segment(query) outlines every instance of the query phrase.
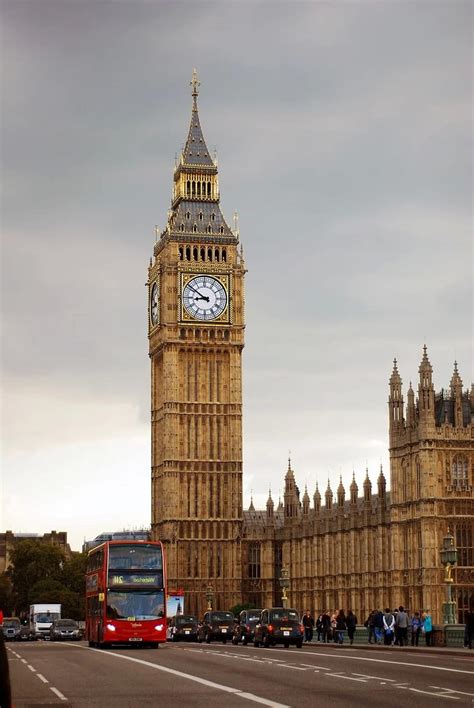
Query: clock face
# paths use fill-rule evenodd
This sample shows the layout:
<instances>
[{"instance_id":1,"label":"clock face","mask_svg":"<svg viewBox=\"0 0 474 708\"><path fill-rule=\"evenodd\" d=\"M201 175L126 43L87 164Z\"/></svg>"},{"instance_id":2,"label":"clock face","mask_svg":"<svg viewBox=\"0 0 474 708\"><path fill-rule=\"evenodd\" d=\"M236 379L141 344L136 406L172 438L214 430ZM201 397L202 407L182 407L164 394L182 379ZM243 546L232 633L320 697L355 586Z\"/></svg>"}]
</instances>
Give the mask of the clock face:
<instances>
[{"instance_id":1,"label":"clock face","mask_svg":"<svg viewBox=\"0 0 474 708\"><path fill-rule=\"evenodd\" d=\"M187 281L183 288L182 295L183 306L187 314L194 319L202 321L210 321L219 317L224 311L227 305L227 291L223 284L216 278L210 275L198 275Z\"/></svg>"},{"instance_id":2,"label":"clock face","mask_svg":"<svg viewBox=\"0 0 474 708\"><path fill-rule=\"evenodd\" d=\"M152 326L154 326L158 323L159 315L159 307L158 290L158 286L156 282L152 286L150 298L150 317Z\"/></svg>"}]
</instances>

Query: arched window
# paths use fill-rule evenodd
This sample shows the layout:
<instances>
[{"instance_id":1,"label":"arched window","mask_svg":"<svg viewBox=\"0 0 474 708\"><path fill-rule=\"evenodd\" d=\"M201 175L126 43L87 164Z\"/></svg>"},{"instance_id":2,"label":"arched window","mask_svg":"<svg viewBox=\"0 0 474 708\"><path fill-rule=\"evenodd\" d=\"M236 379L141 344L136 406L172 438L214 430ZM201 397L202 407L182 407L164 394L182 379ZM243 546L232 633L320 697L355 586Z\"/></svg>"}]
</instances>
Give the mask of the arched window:
<instances>
[{"instance_id":1,"label":"arched window","mask_svg":"<svg viewBox=\"0 0 474 708\"><path fill-rule=\"evenodd\" d=\"M189 245L187 248L186 246L186 260L191 260L191 253Z\"/></svg>"},{"instance_id":2,"label":"arched window","mask_svg":"<svg viewBox=\"0 0 474 708\"><path fill-rule=\"evenodd\" d=\"M194 247L193 250L193 258L196 262L198 259L198 251L197 247Z\"/></svg>"},{"instance_id":3,"label":"arched window","mask_svg":"<svg viewBox=\"0 0 474 708\"><path fill-rule=\"evenodd\" d=\"M179 260L183 260L183 248L181 245L179 248Z\"/></svg>"},{"instance_id":4,"label":"arched window","mask_svg":"<svg viewBox=\"0 0 474 708\"><path fill-rule=\"evenodd\" d=\"M197 195L200 196L201 194L201 184L198 180L197 185Z\"/></svg>"},{"instance_id":5,"label":"arched window","mask_svg":"<svg viewBox=\"0 0 474 708\"><path fill-rule=\"evenodd\" d=\"M210 248L208 248L208 254L207 252L208 260L211 261L213 260L212 255L212 249Z\"/></svg>"},{"instance_id":6,"label":"arched window","mask_svg":"<svg viewBox=\"0 0 474 708\"><path fill-rule=\"evenodd\" d=\"M220 233L222 234L224 233L224 229L221 225L220 229Z\"/></svg>"},{"instance_id":7,"label":"arched window","mask_svg":"<svg viewBox=\"0 0 474 708\"><path fill-rule=\"evenodd\" d=\"M220 259L219 254L219 250L217 247L215 250L215 260L218 262Z\"/></svg>"},{"instance_id":8,"label":"arched window","mask_svg":"<svg viewBox=\"0 0 474 708\"><path fill-rule=\"evenodd\" d=\"M202 247L201 246L200 252L200 256L202 261L206 260L205 259L205 249Z\"/></svg>"},{"instance_id":9,"label":"arched window","mask_svg":"<svg viewBox=\"0 0 474 708\"><path fill-rule=\"evenodd\" d=\"M212 230L210 225L208 225L207 230L208 233L210 234Z\"/></svg>"},{"instance_id":10,"label":"arched window","mask_svg":"<svg viewBox=\"0 0 474 708\"><path fill-rule=\"evenodd\" d=\"M191 216L189 211L187 211L186 214L186 218L189 219L190 219L190 215Z\"/></svg>"},{"instance_id":11,"label":"arched window","mask_svg":"<svg viewBox=\"0 0 474 708\"><path fill-rule=\"evenodd\" d=\"M201 211L199 214L199 218L202 222L203 218L203 214Z\"/></svg>"},{"instance_id":12,"label":"arched window","mask_svg":"<svg viewBox=\"0 0 474 708\"><path fill-rule=\"evenodd\" d=\"M186 192L187 196L190 196L191 190L191 184L189 179L186 184Z\"/></svg>"},{"instance_id":13,"label":"arched window","mask_svg":"<svg viewBox=\"0 0 474 708\"><path fill-rule=\"evenodd\" d=\"M196 183L193 179L192 184L192 196L194 197L196 193Z\"/></svg>"},{"instance_id":14,"label":"arched window","mask_svg":"<svg viewBox=\"0 0 474 708\"><path fill-rule=\"evenodd\" d=\"M194 233L197 232L197 226L195 223L193 226L193 231Z\"/></svg>"},{"instance_id":15,"label":"arched window","mask_svg":"<svg viewBox=\"0 0 474 708\"><path fill-rule=\"evenodd\" d=\"M226 262L226 249L223 249L222 252L222 261L225 262Z\"/></svg>"},{"instance_id":16,"label":"arched window","mask_svg":"<svg viewBox=\"0 0 474 708\"><path fill-rule=\"evenodd\" d=\"M184 224L182 223L180 228L182 232L184 232L185 228Z\"/></svg>"},{"instance_id":17,"label":"arched window","mask_svg":"<svg viewBox=\"0 0 474 708\"><path fill-rule=\"evenodd\" d=\"M211 184L209 181L207 184L207 196L210 197L211 197Z\"/></svg>"},{"instance_id":18,"label":"arched window","mask_svg":"<svg viewBox=\"0 0 474 708\"><path fill-rule=\"evenodd\" d=\"M211 220L214 221L215 219L215 213L212 213L211 216Z\"/></svg>"}]
</instances>

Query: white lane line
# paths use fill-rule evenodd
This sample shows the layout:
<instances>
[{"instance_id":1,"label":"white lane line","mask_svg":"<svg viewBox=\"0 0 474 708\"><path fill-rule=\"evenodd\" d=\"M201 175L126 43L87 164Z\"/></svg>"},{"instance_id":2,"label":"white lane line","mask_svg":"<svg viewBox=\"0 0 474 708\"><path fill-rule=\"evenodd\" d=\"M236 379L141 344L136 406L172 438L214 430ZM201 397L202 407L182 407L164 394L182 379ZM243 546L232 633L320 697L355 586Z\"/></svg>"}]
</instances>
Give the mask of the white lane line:
<instances>
[{"instance_id":1,"label":"white lane line","mask_svg":"<svg viewBox=\"0 0 474 708\"><path fill-rule=\"evenodd\" d=\"M327 667L324 667L312 664L313 665L306 664L300 664L308 668L325 670L330 671L331 671L331 669Z\"/></svg>"},{"instance_id":2,"label":"white lane line","mask_svg":"<svg viewBox=\"0 0 474 708\"><path fill-rule=\"evenodd\" d=\"M37 674L38 678L44 683L46 684L50 682L42 675L43 674L37 673Z\"/></svg>"},{"instance_id":3,"label":"white lane line","mask_svg":"<svg viewBox=\"0 0 474 708\"><path fill-rule=\"evenodd\" d=\"M29 664L28 663L25 659L21 658L20 657L21 662L25 664Z\"/></svg>"},{"instance_id":4,"label":"white lane line","mask_svg":"<svg viewBox=\"0 0 474 708\"><path fill-rule=\"evenodd\" d=\"M448 692L449 693L454 693L473 697L474 695L473 693L470 693L457 690L443 687L433 686L428 686L431 688Z\"/></svg>"},{"instance_id":5,"label":"white lane line","mask_svg":"<svg viewBox=\"0 0 474 708\"><path fill-rule=\"evenodd\" d=\"M315 657L324 656L334 658L368 662L389 664L395 667L398 666L405 666L432 670L434 669L447 672L474 675L474 671L470 671L445 667L439 666L419 664L409 662L382 660L384 659L368 658L364 657L322 653L318 651L319 652L315 652ZM284 652L291 653L294 657L294 651L282 649L280 649L279 654ZM271 651L263 648L262 651Z\"/></svg>"},{"instance_id":6,"label":"white lane line","mask_svg":"<svg viewBox=\"0 0 474 708\"><path fill-rule=\"evenodd\" d=\"M407 690L409 690L413 692L430 695L441 698L446 698L455 700L459 700L461 699L457 696L452 696L452 695L436 693L432 692L424 691L420 689L411 688Z\"/></svg>"},{"instance_id":7,"label":"white lane line","mask_svg":"<svg viewBox=\"0 0 474 708\"><path fill-rule=\"evenodd\" d=\"M54 687L50 687L50 690L58 697L62 700L66 701L67 699L58 689Z\"/></svg>"},{"instance_id":8,"label":"white lane line","mask_svg":"<svg viewBox=\"0 0 474 708\"><path fill-rule=\"evenodd\" d=\"M33 665L27 664L28 669L33 672L36 673L36 669L32 666Z\"/></svg>"},{"instance_id":9,"label":"white lane line","mask_svg":"<svg viewBox=\"0 0 474 708\"><path fill-rule=\"evenodd\" d=\"M304 671L308 670L306 668L290 665L285 664L281 664L280 667L283 668L288 668L296 670Z\"/></svg>"},{"instance_id":10,"label":"white lane line","mask_svg":"<svg viewBox=\"0 0 474 708\"><path fill-rule=\"evenodd\" d=\"M389 678L382 677L364 674L360 673L352 672L354 676L357 676L369 679L383 680L384 681L392 682L396 683L396 680Z\"/></svg>"},{"instance_id":11,"label":"white lane line","mask_svg":"<svg viewBox=\"0 0 474 708\"><path fill-rule=\"evenodd\" d=\"M233 687L220 684L189 674L144 660L113 652L104 653L102 650L90 648L85 646L68 644L69 646L97 653L104 657L112 657L133 662L162 672L167 673L228 693L233 694L239 697L274 708L291 708L290 706L266 699L251 693L247 693Z\"/></svg>"},{"instance_id":12,"label":"white lane line","mask_svg":"<svg viewBox=\"0 0 474 708\"><path fill-rule=\"evenodd\" d=\"M355 681L362 682L366 683L368 681L366 679L350 677L349 676L345 676L339 673L336 674L328 673L324 675L326 676L330 676L340 678L342 679Z\"/></svg>"}]
</instances>

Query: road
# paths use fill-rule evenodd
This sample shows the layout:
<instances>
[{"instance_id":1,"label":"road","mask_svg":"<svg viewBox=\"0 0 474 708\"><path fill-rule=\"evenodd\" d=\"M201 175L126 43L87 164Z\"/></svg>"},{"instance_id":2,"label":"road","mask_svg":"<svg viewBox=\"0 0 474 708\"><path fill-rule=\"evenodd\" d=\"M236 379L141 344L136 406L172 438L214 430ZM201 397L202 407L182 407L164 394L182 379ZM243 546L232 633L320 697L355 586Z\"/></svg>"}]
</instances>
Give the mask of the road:
<instances>
[{"instance_id":1,"label":"road","mask_svg":"<svg viewBox=\"0 0 474 708\"><path fill-rule=\"evenodd\" d=\"M7 644L15 708L48 705L111 708L157 706L209 707L212 703L230 708L244 708L252 705L265 705L274 708L328 706L392 706L396 707L445 705L474 706L474 651L447 655L425 649L375 648L371 650L354 647L316 644L287 649L276 647L270 649L218 644L166 644L157 649L123 648L108 650L91 649L85 642L71 643L38 642Z\"/></svg>"}]
</instances>

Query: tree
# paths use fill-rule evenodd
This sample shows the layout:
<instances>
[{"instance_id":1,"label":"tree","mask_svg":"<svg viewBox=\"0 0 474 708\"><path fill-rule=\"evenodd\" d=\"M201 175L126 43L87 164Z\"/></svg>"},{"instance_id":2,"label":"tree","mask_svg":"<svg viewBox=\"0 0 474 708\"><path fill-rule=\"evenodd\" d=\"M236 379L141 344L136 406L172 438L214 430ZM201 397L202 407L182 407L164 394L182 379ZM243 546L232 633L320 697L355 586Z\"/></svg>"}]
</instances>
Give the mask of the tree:
<instances>
[{"instance_id":1,"label":"tree","mask_svg":"<svg viewBox=\"0 0 474 708\"><path fill-rule=\"evenodd\" d=\"M253 605L248 603L244 603L242 604L238 604L230 608L230 612L234 614L235 617L238 617L241 611L249 609L254 609Z\"/></svg>"},{"instance_id":2,"label":"tree","mask_svg":"<svg viewBox=\"0 0 474 708\"><path fill-rule=\"evenodd\" d=\"M6 573L2 573L0 576L0 608L3 612L4 616L10 616L13 614L14 606L14 597L13 590L11 582Z\"/></svg>"},{"instance_id":3,"label":"tree","mask_svg":"<svg viewBox=\"0 0 474 708\"><path fill-rule=\"evenodd\" d=\"M17 543L11 553L11 567L7 570L7 574L12 584L15 597L15 604L17 613L26 612L31 602L31 590L37 582L47 579L60 581L64 562L64 554L58 547L31 540L24 540Z\"/></svg>"}]
</instances>

